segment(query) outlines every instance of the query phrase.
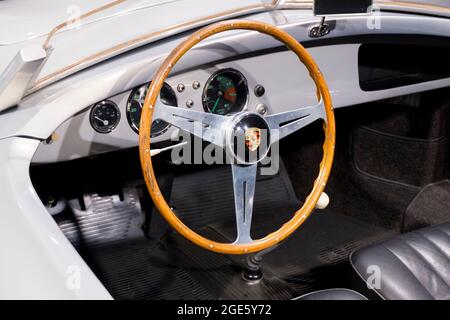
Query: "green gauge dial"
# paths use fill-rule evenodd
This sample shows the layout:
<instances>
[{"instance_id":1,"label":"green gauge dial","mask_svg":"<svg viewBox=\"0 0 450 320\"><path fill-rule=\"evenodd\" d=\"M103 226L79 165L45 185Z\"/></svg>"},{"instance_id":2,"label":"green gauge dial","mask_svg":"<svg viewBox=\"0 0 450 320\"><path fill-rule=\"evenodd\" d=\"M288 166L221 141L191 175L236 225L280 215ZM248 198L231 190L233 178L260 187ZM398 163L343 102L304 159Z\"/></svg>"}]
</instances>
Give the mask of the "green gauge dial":
<instances>
[{"instance_id":1,"label":"green gauge dial","mask_svg":"<svg viewBox=\"0 0 450 320\"><path fill-rule=\"evenodd\" d=\"M134 89L130 95L127 105L127 118L130 125L133 130L137 133L139 133L139 129L141 117L142 108L144 104L145 100L150 84L147 84L135 89ZM161 101L166 105L173 106L177 106L177 99L174 91L168 84L164 84L160 94ZM155 137L165 133L170 126L169 124L161 120L157 119L158 120L153 121L151 132L151 137Z\"/></svg>"},{"instance_id":2,"label":"green gauge dial","mask_svg":"<svg viewBox=\"0 0 450 320\"><path fill-rule=\"evenodd\" d=\"M246 106L248 99L248 88L246 79L241 73L233 69L225 69L227 70L222 70L214 74L207 82L203 95L203 106L206 112L222 115L226 115L230 113L240 112Z\"/></svg>"}]
</instances>

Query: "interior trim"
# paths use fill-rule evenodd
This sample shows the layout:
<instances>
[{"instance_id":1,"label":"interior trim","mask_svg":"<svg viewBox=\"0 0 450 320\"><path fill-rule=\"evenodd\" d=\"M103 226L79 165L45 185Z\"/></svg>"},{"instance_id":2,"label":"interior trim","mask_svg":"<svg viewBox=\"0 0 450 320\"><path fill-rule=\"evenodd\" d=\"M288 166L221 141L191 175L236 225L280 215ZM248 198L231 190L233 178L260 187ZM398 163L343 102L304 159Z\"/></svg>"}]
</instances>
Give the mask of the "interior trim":
<instances>
[{"instance_id":1,"label":"interior trim","mask_svg":"<svg viewBox=\"0 0 450 320\"><path fill-rule=\"evenodd\" d=\"M421 187L412 185L406 183L388 179L381 177L376 176L361 169L358 165L355 158L354 146L355 136L357 134L355 130L352 134L352 143L350 147L351 156L352 160L352 165L356 172L365 177L372 180L396 186L401 187L408 189L415 189L418 193L421 189Z\"/></svg>"},{"instance_id":2,"label":"interior trim","mask_svg":"<svg viewBox=\"0 0 450 320\"><path fill-rule=\"evenodd\" d=\"M413 44L419 42L427 45L446 46L450 46L450 37L443 36L404 34L371 34L369 35L354 35L323 39L303 41L300 43L306 48L311 48L335 45L371 43L382 43L405 44ZM234 56L214 61L213 64L221 64L236 60L240 60L270 54L290 51L287 47L281 45L281 46L274 47Z\"/></svg>"}]
</instances>

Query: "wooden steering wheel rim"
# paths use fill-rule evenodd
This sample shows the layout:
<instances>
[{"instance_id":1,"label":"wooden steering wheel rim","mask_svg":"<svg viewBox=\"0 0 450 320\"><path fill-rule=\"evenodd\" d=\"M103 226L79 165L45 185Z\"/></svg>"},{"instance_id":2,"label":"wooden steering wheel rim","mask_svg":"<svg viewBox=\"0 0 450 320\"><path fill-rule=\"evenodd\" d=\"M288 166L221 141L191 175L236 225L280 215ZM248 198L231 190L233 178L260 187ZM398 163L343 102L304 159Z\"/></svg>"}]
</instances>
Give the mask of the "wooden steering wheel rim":
<instances>
[{"instance_id":1,"label":"wooden steering wheel rim","mask_svg":"<svg viewBox=\"0 0 450 320\"><path fill-rule=\"evenodd\" d=\"M140 126L139 145L140 159L146 185L153 200L162 215L173 228L190 241L203 248L214 252L226 254L246 254L260 251L280 243L295 231L310 215L324 190L330 174L334 156L335 140L335 121L331 98L326 82L318 67L308 52L296 39L277 27L261 22L238 20L230 20L213 24L198 31L193 34L175 48L165 60L157 72L151 84L143 107ZM153 168L150 150L151 130L154 110L159 94L166 79L177 62L194 46L205 39L222 32L241 29L255 31L269 35L283 43L295 53L308 70L317 88L318 98L322 97L327 121L324 124L325 139L323 147L323 158L320 164L320 171L314 183L313 189L306 199L304 204L295 214L293 218L279 229L263 238L248 244L219 243L206 238L193 231L184 224L171 209L165 200L158 185Z\"/></svg>"}]
</instances>

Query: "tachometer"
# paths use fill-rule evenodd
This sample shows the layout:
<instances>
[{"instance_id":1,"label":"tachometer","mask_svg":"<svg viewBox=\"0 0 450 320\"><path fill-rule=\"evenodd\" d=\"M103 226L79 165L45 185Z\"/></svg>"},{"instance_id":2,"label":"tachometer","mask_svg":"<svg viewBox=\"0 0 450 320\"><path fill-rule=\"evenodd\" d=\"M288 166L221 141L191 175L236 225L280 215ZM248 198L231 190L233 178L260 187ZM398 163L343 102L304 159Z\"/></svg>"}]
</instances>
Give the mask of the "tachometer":
<instances>
[{"instance_id":1,"label":"tachometer","mask_svg":"<svg viewBox=\"0 0 450 320\"><path fill-rule=\"evenodd\" d=\"M221 115L242 111L247 103L249 94L247 82L244 76L239 71L232 69L225 69L217 72L207 81L202 98L204 110L208 112Z\"/></svg>"},{"instance_id":2,"label":"tachometer","mask_svg":"<svg viewBox=\"0 0 450 320\"><path fill-rule=\"evenodd\" d=\"M127 118L130 125L133 130L137 133L139 133L139 129L142 109L150 84L150 83L134 89L130 95L127 105ZM164 84L160 94L161 102L167 105L172 106L177 106L177 99L174 91L168 84ZM152 127L151 133L151 137L155 137L165 133L170 126L169 124L163 121L158 119L153 122Z\"/></svg>"}]
</instances>

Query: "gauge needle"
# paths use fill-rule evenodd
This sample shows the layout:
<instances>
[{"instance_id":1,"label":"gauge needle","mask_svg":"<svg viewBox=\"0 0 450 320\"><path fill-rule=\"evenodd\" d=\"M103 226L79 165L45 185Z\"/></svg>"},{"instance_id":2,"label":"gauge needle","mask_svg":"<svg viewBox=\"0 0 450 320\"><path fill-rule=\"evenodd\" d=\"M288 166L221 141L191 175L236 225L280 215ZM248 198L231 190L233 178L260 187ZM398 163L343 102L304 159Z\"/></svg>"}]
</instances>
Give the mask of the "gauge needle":
<instances>
[{"instance_id":1,"label":"gauge needle","mask_svg":"<svg viewBox=\"0 0 450 320\"><path fill-rule=\"evenodd\" d=\"M109 124L108 120L104 120L96 116L94 118L99 121L103 123L104 126L107 126Z\"/></svg>"},{"instance_id":2,"label":"gauge needle","mask_svg":"<svg viewBox=\"0 0 450 320\"><path fill-rule=\"evenodd\" d=\"M220 100L220 95L217 99L213 108L211 111L211 113L215 113L214 112Z\"/></svg>"}]
</instances>

